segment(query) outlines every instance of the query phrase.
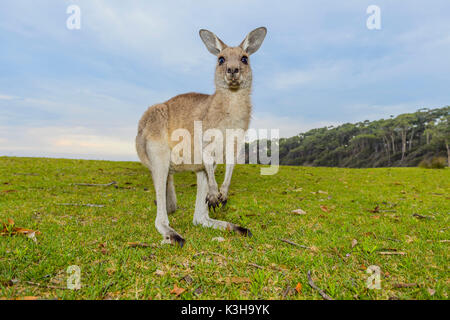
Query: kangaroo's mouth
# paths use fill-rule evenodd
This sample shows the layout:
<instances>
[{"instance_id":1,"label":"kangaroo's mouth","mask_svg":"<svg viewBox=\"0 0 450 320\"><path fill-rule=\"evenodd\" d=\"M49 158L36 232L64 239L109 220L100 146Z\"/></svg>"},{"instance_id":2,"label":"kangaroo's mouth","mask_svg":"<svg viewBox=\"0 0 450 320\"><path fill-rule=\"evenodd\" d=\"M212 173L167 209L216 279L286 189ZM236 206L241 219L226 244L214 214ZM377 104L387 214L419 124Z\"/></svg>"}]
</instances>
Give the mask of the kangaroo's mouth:
<instances>
[{"instance_id":1,"label":"kangaroo's mouth","mask_svg":"<svg viewBox=\"0 0 450 320\"><path fill-rule=\"evenodd\" d=\"M241 78L242 77L230 77L226 76L225 75L224 80L229 89L234 90L236 90L240 88L242 83Z\"/></svg>"},{"instance_id":2,"label":"kangaroo's mouth","mask_svg":"<svg viewBox=\"0 0 450 320\"><path fill-rule=\"evenodd\" d=\"M239 88L241 84L242 83L238 80L231 80L227 82L229 83L228 84L229 88L235 90L235 89L239 89Z\"/></svg>"}]
</instances>

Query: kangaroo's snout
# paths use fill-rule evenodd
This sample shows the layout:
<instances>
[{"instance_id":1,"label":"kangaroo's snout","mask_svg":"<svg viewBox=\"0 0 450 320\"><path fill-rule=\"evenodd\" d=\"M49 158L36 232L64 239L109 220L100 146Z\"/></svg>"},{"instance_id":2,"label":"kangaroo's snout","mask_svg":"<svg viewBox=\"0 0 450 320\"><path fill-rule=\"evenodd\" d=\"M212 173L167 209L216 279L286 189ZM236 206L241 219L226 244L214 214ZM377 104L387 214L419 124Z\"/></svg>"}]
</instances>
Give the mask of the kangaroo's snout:
<instances>
[{"instance_id":1,"label":"kangaroo's snout","mask_svg":"<svg viewBox=\"0 0 450 320\"><path fill-rule=\"evenodd\" d=\"M240 84L238 82L240 79L240 70L239 66L235 66L231 65L233 66L227 66L227 72L226 77L229 83L235 86Z\"/></svg>"},{"instance_id":2,"label":"kangaroo's snout","mask_svg":"<svg viewBox=\"0 0 450 320\"><path fill-rule=\"evenodd\" d=\"M236 73L236 75L239 74L240 70L238 67L234 67L232 68L228 67L227 69L227 73L232 75L233 77Z\"/></svg>"}]
</instances>

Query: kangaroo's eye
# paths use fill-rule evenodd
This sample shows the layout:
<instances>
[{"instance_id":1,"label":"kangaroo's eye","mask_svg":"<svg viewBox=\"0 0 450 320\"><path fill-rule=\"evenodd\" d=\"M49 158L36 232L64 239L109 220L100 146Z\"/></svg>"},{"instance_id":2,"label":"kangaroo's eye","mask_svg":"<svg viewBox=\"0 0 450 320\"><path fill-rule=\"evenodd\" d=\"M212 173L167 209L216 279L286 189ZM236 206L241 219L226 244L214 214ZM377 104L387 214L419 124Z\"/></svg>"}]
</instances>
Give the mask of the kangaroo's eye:
<instances>
[{"instance_id":1,"label":"kangaroo's eye","mask_svg":"<svg viewBox=\"0 0 450 320\"><path fill-rule=\"evenodd\" d=\"M219 65L221 65L225 62L225 58L223 57L219 57L218 61Z\"/></svg>"},{"instance_id":2,"label":"kangaroo's eye","mask_svg":"<svg viewBox=\"0 0 450 320\"><path fill-rule=\"evenodd\" d=\"M247 64L248 64L248 57L247 56L243 56L241 59L242 63Z\"/></svg>"}]
</instances>

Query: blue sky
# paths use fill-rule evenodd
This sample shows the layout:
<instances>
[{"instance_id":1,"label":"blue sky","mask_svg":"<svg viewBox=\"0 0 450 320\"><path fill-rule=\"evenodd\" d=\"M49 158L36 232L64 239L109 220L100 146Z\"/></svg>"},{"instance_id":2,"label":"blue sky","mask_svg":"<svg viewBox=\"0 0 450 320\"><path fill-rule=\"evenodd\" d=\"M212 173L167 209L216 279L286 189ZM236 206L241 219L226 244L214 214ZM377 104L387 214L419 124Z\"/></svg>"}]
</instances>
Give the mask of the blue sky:
<instances>
[{"instance_id":1,"label":"blue sky","mask_svg":"<svg viewBox=\"0 0 450 320\"><path fill-rule=\"evenodd\" d=\"M61 157L120 160L135 160L134 139L138 120L148 106L185 92L214 93L213 77L215 58L205 48L198 35L198 29L210 29L229 45L238 45L249 31L260 26L268 27L268 35L260 50L251 57L254 77L252 128L279 128L282 136L290 136L317 127L384 118L424 107L441 107L450 104L450 2L446 0L422 1L341 0L289 1L179 1L126 1L113 0L35 1L7 0L0 3L0 155ZM66 29L67 6L77 4L81 10L81 30ZM367 7L373 4L381 7L381 30L367 30Z\"/></svg>"}]
</instances>

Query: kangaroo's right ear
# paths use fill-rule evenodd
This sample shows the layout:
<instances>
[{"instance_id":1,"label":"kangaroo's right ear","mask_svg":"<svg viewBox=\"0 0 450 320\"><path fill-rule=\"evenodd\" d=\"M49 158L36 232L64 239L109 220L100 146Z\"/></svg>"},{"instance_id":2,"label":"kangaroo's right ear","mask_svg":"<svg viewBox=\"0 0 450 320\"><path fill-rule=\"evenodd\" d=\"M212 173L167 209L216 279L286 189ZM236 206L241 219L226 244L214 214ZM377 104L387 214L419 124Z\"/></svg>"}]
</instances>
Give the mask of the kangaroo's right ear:
<instances>
[{"instance_id":1,"label":"kangaroo's right ear","mask_svg":"<svg viewBox=\"0 0 450 320\"><path fill-rule=\"evenodd\" d=\"M202 40L206 46L209 52L217 56L221 51L227 47L215 34L207 30L203 29L199 30L199 34Z\"/></svg>"}]
</instances>

